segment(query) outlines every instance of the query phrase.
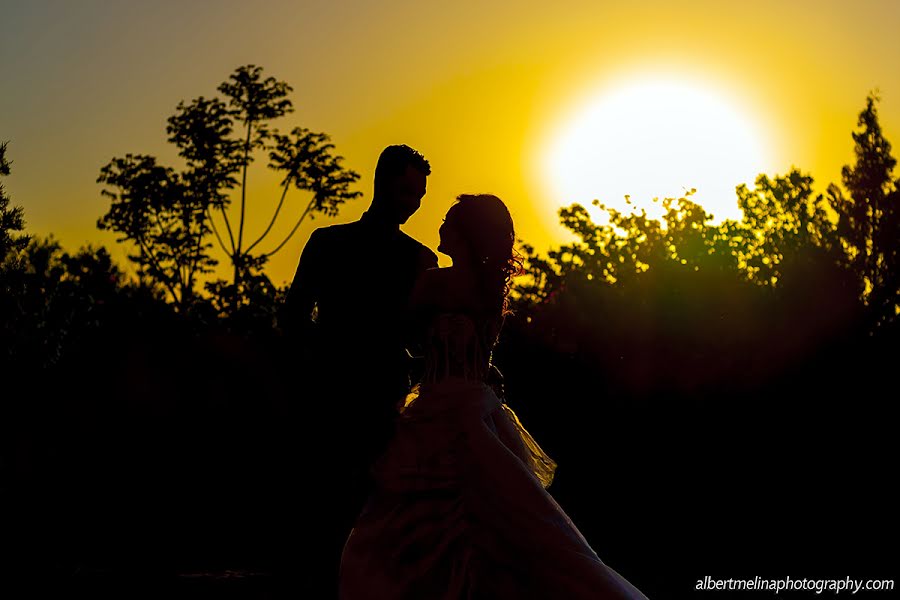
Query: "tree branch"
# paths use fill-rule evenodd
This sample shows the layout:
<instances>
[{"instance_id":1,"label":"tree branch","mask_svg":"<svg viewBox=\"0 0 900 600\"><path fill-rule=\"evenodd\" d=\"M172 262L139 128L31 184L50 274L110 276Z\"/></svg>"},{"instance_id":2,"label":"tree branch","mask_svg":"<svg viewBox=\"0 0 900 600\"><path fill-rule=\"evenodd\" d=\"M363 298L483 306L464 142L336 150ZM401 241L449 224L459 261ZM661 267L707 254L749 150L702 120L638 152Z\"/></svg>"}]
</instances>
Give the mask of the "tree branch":
<instances>
[{"instance_id":1,"label":"tree branch","mask_svg":"<svg viewBox=\"0 0 900 600\"><path fill-rule=\"evenodd\" d=\"M144 242L142 238L136 238L141 248L152 263L154 267L161 276L165 273L155 258L154 254L150 251L148 246ZM177 304L179 300L176 290L171 285L170 283L163 278L162 283L172 295L173 301Z\"/></svg>"},{"instance_id":2,"label":"tree branch","mask_svg":"<svg viewBox=\"0 0 900 600\"><path fill-rule=\"evenodd\" d=\"M275 249L268 253L264 254L265 257L270 257L276 253L289 241L301 224L306 216L314 205L316 199L315 195L301 215L298 221L288 235Z\"/></svg>"},{"instance_id":3,"label":"tree branch","mask_svg":"<svg viewBox=\"0 0 900 600\"><path fill-rule=\"evenodd\" d=\"M224 205L222 203L219 207L223 215L226 226L227 231L229 236L232 249L230 255L227 250L225 254L231 257L236 255L236 249L233 235Z\"/></svg>"},{"instance_id":4,"label":"tree branch","mask_svg":"<svg viewBox=\"0 0 900 600\"><path fill-rule=\"evenodd\" d=\"M290 184L291 177L290 174L285 182L284 190L282 194L273 217L262 235L249 246L246 251L248 253L267 236L273 226L282 207Z\"/></svg>"},{"instance_id":5,"label":"tree branch","mask_svg":"<svg viewBox=\"0 0 900 600\"><path fill-rule=\"evenodd\" d=\"M168 236L170 235L169 227L163 225L159 218L159 214L157 211L153 211L153 215L156 221L157 225L160 229L162 233Z\"/></svg>"},{"instance_id":6,"label":"tree branch","mask_svg":"<svg viewBox=\"0 0 900 600\"><path fill-rule=\"evenodd\" d=\"M200 260L200 255L202 244L202 240L204 233L204 225L202 221L200 223L200 229L197 234L197 244L195 248L193 256L191 258L186 285L190 288L191 292L193 295L193 279L196 268ZM190 226L188 226L188 230L190 233Z\"/></svg>"},{"instance_id":7,"label":"tree branch","mask_svg":"<svg viewBox=\"0 0 900 600\"><path fill-rule=\"evenodd\" d=\"M247 120L247 134L245 142L245 152L243 164L242 182L241 189L241 208L239 229L238 236L238 241L236 254L241 254L242 248L242 240L245 218L246 192L246 184L248 165L248 161L250 149L250 142L252 127L252 120Z\"/></svg>"},{"instance_id":8,"label":"tree branch","mask_svg":"<svg viewBox=\"0 0 900 600\"><path fill-rule=\"evenodd\" d=\"M228 256L228 251L216 227L214 222L212 214L207 207L206 211L211 227L224 253Z\"/></svg>"}]
</instances>

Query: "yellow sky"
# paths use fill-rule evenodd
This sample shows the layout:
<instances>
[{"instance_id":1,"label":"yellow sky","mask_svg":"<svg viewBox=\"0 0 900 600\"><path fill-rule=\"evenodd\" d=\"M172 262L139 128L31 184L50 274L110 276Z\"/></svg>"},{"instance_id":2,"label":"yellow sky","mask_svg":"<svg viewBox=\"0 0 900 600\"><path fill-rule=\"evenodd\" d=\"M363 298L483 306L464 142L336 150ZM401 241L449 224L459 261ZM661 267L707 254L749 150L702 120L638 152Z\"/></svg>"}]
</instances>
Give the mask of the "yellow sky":
<instances>
[{"instance_id":1,"label":"yellow sky","mask_svg":"<svg viewBox=\"0 0 900 600\"><path fill-rule=\"evenodd\" d=\"M176 156L165 140L165 121L180 100L212 94L238 65L253 63L292 85L296 112L278 124L284 131L299 125L330 134L347 166L359 172L365 198L345 208L335 223L357 219L369 201L374 163L385 144L407 143L421 150L434 166L423 208L406 226L406 231L435 248L440 219L457 193L492 192L509 202L521 236L542 250L563 238L554 213L573 199L554 197L539 165L549 139L586 95L638 74L690 77L738 103L768 149L764 167L771 174L796 166L812 173L820 186L839 179L840 167L852 157L850 133L869 89L882 90L881 118L888 137L900 151L900 2L891 1L621 2L377 2L129 2L4 1L0 29L0 140L10 140L9 155L15 164L6 184L15 204L25 207L29 231L39 235L54 233L70 250L89 242L115 247L114 236L94 228L108 205L95 181L100 168L114 156L145 152L174 163ZM275 179L261 167L251 172L248 238L261 231L278 198ZM307 223L271 262L268 272L276 283L289 282L303 244L321 219ZM298 211L304 196L294 192L285 209ZM286 219L269 239L290 227Z\"/></svg>"}]
</instances>

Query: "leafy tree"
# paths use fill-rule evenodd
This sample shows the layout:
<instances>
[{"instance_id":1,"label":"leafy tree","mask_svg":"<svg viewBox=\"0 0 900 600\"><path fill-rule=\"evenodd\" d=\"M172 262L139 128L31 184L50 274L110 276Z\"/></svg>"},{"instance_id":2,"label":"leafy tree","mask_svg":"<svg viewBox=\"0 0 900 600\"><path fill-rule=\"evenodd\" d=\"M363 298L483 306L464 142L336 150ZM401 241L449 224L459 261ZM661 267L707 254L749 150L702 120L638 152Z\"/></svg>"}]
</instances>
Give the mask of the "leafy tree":
<instances>
[{"instance_id":1,"label":"leafy tree","mask_svg":"<svg viewBox=\"0 0 900 600\"><path fill-rule=\"evenodd\" d=\"M711 224L712 216L688 196L661 200L663 215L658 219L647 218L646 211L625 213L594 203L606 212L607 223L594 223L586 209L577 205L561 210L561 220L579 239L535 260L532 249L527 248L529 274L525 286L517 286L516 321L530 339L536 337L555 354L568 355L588 372L592 371L610 382L652 390L654 386L722 379L735 374L742 354L735 351L761 332L756 319L760 287L745 281L733 248L738 223Z\"/></svg>"},{"instance_id":2,"label":"leafy tree","mask_svg":"<svg viewBox=\"0 0 900 600\"><path fill-rule=\"evenodd\" d=\"M730 221L720 226L711 225L712 216L699 205L690 200L691 193L682 198L667 198L662 201L664 213L661 219L649 219L645 210L628 213L613 209L595 200L594 204L608 216L607 223L597 224L584 207L576 204L560 210L561 223L580 239L549 252L546 260L537 256L531 246L524 246L529 277L525 283L516 286L516 298L521 301L546 300L577 278L607 286L627 284L653 268L671 268L697 271L701 266L737 273L737 263L733 251L732 231L737 225Z\"/></svg>"},{"instance_id":3,"label":"leafy tree","mask_svg":"<svg viewBox=\"0 0 900 600\"><path fill-rule=\"evenodd\" d=\"M830 186L828 193L831 206L838 216L837 234L845 252L847 265L858 275L863 289L863 298L872 311L876 325L896 319L900 302L900 190L900 182L893 179L893 171L897 161L891 154L891 145L884 136L878 119L877 108L878 96L873 93L868 96L865 110L860 113L857 124L861 129L854 134L856 163L842 168L842 179L849 196L836 185Z\"/></svg>"},{"instance_id":4,"label":"leafy tree","mask_svg":"<svg viewBox=\"0 0 900 600\"><path fill-rule=\"evenodd\" d=\"M740 266L751 280L766 285L776 285L783 275L783 262L795 258L806 250L816 248L826 253L835 251L834 227L826 212L826 201L821 194L814 196L812 190L813 178L794 168L787 175L770 178L764 174L758 175L753 191L742 183L736 190L739 205L744 215L739 227L733 230L734 247Z\"/></svg>"},{"instance_id":5,"label":"leafy tree","mask_svg":"<svg viewBox=\"0 0 900 600\"><path fill-rule=\"evenodd\" d=\"M760 373L790 365L820 340L842 335L856 318L856 289L847 283L846 270L838 267L834 226L827 216L823 197L811 194L812 178L794 170L784 176L758 176L754 191L742 185L736 189L744 219L713 224L711 215L689 197L663 199L661 219L650 219L644 210L626 213L594 202L607 216L603 223L596 223L584 207L576 205L560 210L561 221L578 239L541 257L526 245L528 278L515 286L516 321L557 353L571 356L627 387L675 386L685 390L743 377L748 367Z\"/></svg>"},{"instance_id":6,"label":"leafy tree","mask_svg":"<svg viewBox=\"0 0 900 600\"><path fill-rule=\"evenodd\" d=\"M100 181L117 188L112 209L99 226L119 231L142 250L133 259L144 267L148 275L166 287L176 303L189 300L198 274L209 272L215 263L203 238L212 233L234 269L231 282L209 282L205 288L233 313L258 289L266 262L288 242L308 215L336 216L342 204L362 194L350 189L360 175L344 168L327 135L298 127L283 135L270 122L294 111L288 95L292 89L287 83L263 76L261 67L249 65L240 67L218 89L222 98L197 98L189 103L181 102L167 124L168 141L176 145L187 166L181 174L157 165L154 157L140 156L115 159L101 171ZM266 228L251 242L245 236L248 170L257 154L267 151L269 168L281 173L280 197ZM267 252L257 249L272 231L291 188L311 194L286 237ZM229 215L233 191L240 187L240 210L235 223ZM223 221L224 233L213 218L217 213Z\"/></svg>"},{"instance_id":7,"label":"leafy tree","mask_svg":"<svg viewBox=\"0 0 900 600\"><path fill-rule=\"evenodd\" d=\"M22 207L10 206L11 199L7 196L1 178L0 181L0 268L8 256L22 249L28 244L29 236L17 233L24 230L24 216ZM0 177L9 176L11 163L6 159L6 153L8 142L3 142L0 146Z\"/></svg>"},{"instance_id":8,"label":"leafy tree","mask_svg":"<svg viewBox=\"0 0 900 600\"><path fill-rule=\"evenodd\" d=\"M11 200L5 191L2 178L10 175L10 163L6 157L7 141L0 145L0 361L5 362L10 357L15 346L13 339L22 307L17 292L24 269L21 253L30 241L30 237L21 233L25 225L22 207L10 206Z\"/></svg>"},{"instance_id":9,"label":"leafy tree","mask_svg":"<svg viewBox=\"0 0 900 600\"><path fill-rule=\"evenodd\" d=\"M183 306L190 304L194 294L194 287L198 274L210 272L216 261L208 254L212 245L203 241L209 230L207 216L208 196L196 193L187 180L169 168L158 165L152 156L130 154L123 158L115 158L102 169L98 181L109 186L102 193L113 200L109 212L98 220L98 227L118 232L123 236L116 241L130 241L136 244L138 252L127 257L138 264L140 281L146 278L163 286L176 304Z\"/></svg>"},{"instance_id":10,"label":"leafy tree","mask_svg":"<svg viewBox=\"0 0 900 600\"><path fill-rule=\"evenodd\" d=\"M8 278L5 298L11 301L12 312L6 314L3 346L16 365L40 370L55 365L71 346L84 341L89 332L97 330L106 325L108 310L115 305L121 291L123 274L114 263L105 248L86 247L73 254L65 253L56 240L50 237L45 239L34 239L19 253L19 268L14 277Z\"/></svg>"}]
</instances>

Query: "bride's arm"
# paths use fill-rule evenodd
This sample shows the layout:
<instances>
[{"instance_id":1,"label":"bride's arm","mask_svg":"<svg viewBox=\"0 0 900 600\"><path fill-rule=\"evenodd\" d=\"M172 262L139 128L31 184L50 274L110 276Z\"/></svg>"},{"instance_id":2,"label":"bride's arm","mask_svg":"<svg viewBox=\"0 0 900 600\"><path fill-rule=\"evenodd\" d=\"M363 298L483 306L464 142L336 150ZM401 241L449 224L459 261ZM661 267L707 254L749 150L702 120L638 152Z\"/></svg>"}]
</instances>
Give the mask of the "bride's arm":
<instances>
[{"instance_id":1,"label":"bride's arm","mask_svg":"<svg viewBox=\"0 0 900 600\"><path fill-rule=\"evenodd\" d=\"M420 311L434 303L436 295L435 290L439 282L439 275L440 269L436 267L422 272L417 279L412 290L409 301L409 309L411 312Z\"/></svg>"},{"instance_id":2,"label":"bride's arm","mask_svg":"<svg viewBox=\"0 0 900 600\"><path fill-rule=\"evenodd\" d=\"M425 330L430 312L429 308L433 303L434 273L437 268L424 271L417 279L409 298L407 307L406 330L405 335L407 349L414 362L411 366L414 381L418 377L421 365L419 364L424 353Z\"/></svg>"}]
</instances>

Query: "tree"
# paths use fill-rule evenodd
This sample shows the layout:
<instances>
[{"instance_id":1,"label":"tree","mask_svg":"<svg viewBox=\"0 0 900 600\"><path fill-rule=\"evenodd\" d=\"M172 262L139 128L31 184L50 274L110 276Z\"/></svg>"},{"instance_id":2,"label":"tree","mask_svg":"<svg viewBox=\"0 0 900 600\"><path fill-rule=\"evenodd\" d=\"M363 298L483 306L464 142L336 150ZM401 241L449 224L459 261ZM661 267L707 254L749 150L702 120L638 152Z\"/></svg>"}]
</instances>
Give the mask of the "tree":
<instances>
[{"instance_id":1,"label":"tree","mask_svg":"<svg viewBox=\"0 0 900 600\"><path fill-rule=\"evenodd\" d=\"M57 241L50 237L43 239L32 239L20 253L17 272L7 279L2 301L9 302L10 311L4 314L1 350L19 367L40 370L56 365L62 356L74 345L86 342L92 333L107 325L108 312L117 302L121 289L122 274L105 248L84 247L74 254L65 253Z\"/></svg>"},{"instance_id":2,"label":"tree","mask_svg":"<svg viewBox=\"0 0 900 600\"><path fill-rule=\"evenodd\" d=\"M883 135L877 113L878 96L874 92L868 96L865 109L860 113L857 124L862 129L852 134L855 144L856 163L842 168L842 180L849 197L836 185L829 186L828 195L831 206L838 216L837 234L844 250L846 263L859 277L863 291L863 299L870 308L876 326L896 319L900 301L900 182L893 179L893 171L897 161L891 154L891 145Z\"/></svg>"},{"instance_id":3,"label":"tree","mask_svg":"<svg viewBox=\"0 0 900 600\"><path fill-rule=\"evenodd\" d=\"M124 239L137 244L141 252L132 258L146 270L147 275L164 285L176 302L185 303L192 295L197 275L210 272L215 261L209 254L205 236L212 234L233 268L231 282L208 282L206 290L221 299L231 314L246 302L248 295L259 289L265 263L289 241L305 219L316 215L335 216L343 203L362 194L349 188L360 178L356 172L344 168L327 135L296 126L286 135L271 127L271 122L293 111L288 95L292 87L272 77L263 78L261 66L240 66L218 89L223 98L197 98L189 103L180 102L167 124L168 141L175 144L186 165L181 173L156 164L154 157L139 155L114 160L102 170L99 181L112 187L113 208L98 225L124 233ZM245 238L245 220L248 203L247 186L249 168L259 152L268 152L268 167L281 173L280 196L267 227L251 242ZM268 251L257 249L272 231L291 188L311 193L286 237ZM240 210L234 221L230 216L231 193L240 188ZM216 226L214 215L220 216L224 227Z\"/></svg>"},{"instance_id":4,"label":"tree","mask_svg":"<svg viewBox=\"0 0 900 600\"><path fill-rule=\"evenodd\" d=\"M576 205L560 210L561 223L578 238L540 257L526 245L528 278L515 286L514 306L518 326L555 352L574 357L627 386L650 389L654 380L661 386L677 385L688 391L698 385L718 385L730 379L744 377L747 369L770 373L791 364L821 340L836 339L856 322L858 304L854 284L837 260L839 245L822 195L812 195L812 178L795 169L784 176L758 176L754 190L742 185L735 189L744 218L714 224L710 215L690 197L662 199L663 215L658 219L648 219L646 211L622 212L593 201L606 215L604 222L595 222L584 207Z\"/></svg>"},{"instance_id":5,"label":"tree","mask_svg":"<svg viewBox=\"0 0 900 600\"><path fill-rule=\"evenodd\" d=\"M812 190L813 178L794 168L787 175L770 178L764 174L758 175L753 191L744 184L737 186L738 203L744 215L739 228L735 230L735 250L742 268L751 280L766 285L776 285L783 275L783 263L810 249L818 249L825 253L833 252L835 246L834 227L826 212L826 201L821 194L814 196Z\"/></svg>"},{"instance_id":6,"label":"tree","mask_svg":"<svg viewBox=\"0 0 900 600\"><path fill-rule=\"evenodd\" d=\"M18 292L25 269L21 255L30 241L30 237L20 233L25 229L23 209L17 206L10 206L11 200L4 190L2 178L10 175L10 163L6 157L7 141L0 145L0 362L6 363L11 356L15 345L14 339L22 307Z\"/></svg>"},{"instance_id":7,"label":"tree","mask_svg":"<svg viewBox=\"0 0 900 600\"><path fill-rule=\"evenodd\" d=\"M736 261L733 251L731 231L736 227L733 221L717 226L711 225L712 216L690 199L692 192L681 198L667 198L662 201L664 213L661 219L649 219L645 210L628 213L609 208L595 199L594 204L608 216L607 223L597 224L585 208L577 204L560 210L560 223L581 239L549 252L547 260L537 256L531 246L525 246L529 277L524 285L516 285L516 296L522 298L531 297L544 300L571 282L572 278L582 278L600 285L620 285L631 281L652 269L673 268L696 270L702 267L737 272Z\"/></svg>"},{"instance_id":8,"label":"tree","mask_svg":"<svg viewBox=\"0 0 900 600\"><path fill-rule=\"evenodd\" d=\"M98 227L123 234L117 241L130 241L137 245L138 252L127 257L139 265L139 280L146 278L165 287L173 302L182 307L191 303L194 293L194 287L198 274L210 272L216 262L209 254L211 245L203 240L210 231L207 216L210 196L197 192L197 187L191 185L191 172L182 177L169 168L158 165L153 156L128 154L123 158L115 158L102 169L98 181L109 187L101 192L112 200L109 212L97 221Z\"/></svg>"},{"instance_id":9,"label":"tree","mask_svg":"<svg viewBox=\"0 0 900 600\"><path fill-rule=\"evenodd\" d=\"M17 233L24 230L24 216L22 207L14 206L10 208L10 198L6 195L2 180L0 180L0 269L8 256L24 248L29 242L29 236ZM3 142L0 146L0 177L9 176L11 172L10 168L11 164L6 157L8 142Z\"/></svg>"}]
</instances>

